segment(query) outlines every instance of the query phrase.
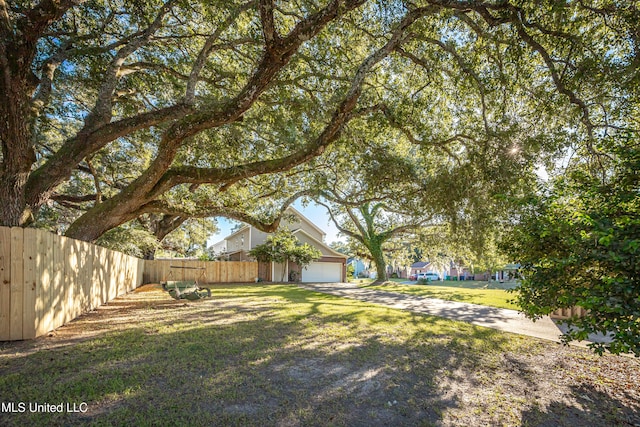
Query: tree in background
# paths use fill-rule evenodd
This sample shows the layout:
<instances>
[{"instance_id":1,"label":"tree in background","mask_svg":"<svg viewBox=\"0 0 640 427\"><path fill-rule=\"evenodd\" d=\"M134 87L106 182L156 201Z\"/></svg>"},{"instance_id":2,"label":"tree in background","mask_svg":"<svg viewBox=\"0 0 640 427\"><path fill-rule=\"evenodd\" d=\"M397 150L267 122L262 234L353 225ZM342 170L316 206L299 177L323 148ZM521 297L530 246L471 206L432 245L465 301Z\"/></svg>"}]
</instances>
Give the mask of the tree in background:
<instances>
[{"instance_id":1,"label":"tree in background","mask_svg":"<svg viewBox=\"0 0 640 427\"><path fill-rule=\"evenodd\" d=\"M301 243L292 233L289 229L283 228L268 236L265 243L256 246L249 251L249 255L261 262L271 262L280 263L286 266L291 262L296 263L302 270L313 261L320 258L322 255L318 249L306 243ZM282 267L282 271L281 282L285 277L286 267Z\"/></svg>"},{"instance_id":2,"label":"tree in background","mask_svg":"<svg viewBox=\"0 0 640 427\"><path fill-rule=\"evenodd\" d=\"M160 244L154 235L144 228L130 224L114 228L103 234L95 243L99 245L114 250L118 251L140 258L145 258L150 253L154 253L160 248Z\"/></svg>"},{"instance_id":3,"label":"tree in background","mask_svg":"<svg viewBox=\"0 0 640 427\"><path fill-rule=\"evenodd\" d=\"M397 240L407 236L426 224L430 218L411 217L390 211L384 202L366 202L353 206L337 199L333 199L333 204L322 203L327 209L338 230L354 242L353 250L362 258L371 259L375 265L377 274L376 282L382 282L387 280L387 262L385 256L385 249L389 249L389 243L393 240ZM402 246L402 250L406 254L406 247Z\"/></svg>"},{"instance_id":4,"label":"tree in background","mask_svg":"<svg viewBox=\"0 0 640 427\"><path fill-rule=\"evenodd\" d=\"M330 243L330 248L340 253L348 256L351 257L355 256L352 252L348 244L345 242L339 240Z\"/></svg>"},{"instance_id":5,"label":"tree in background","mask_svg":"<svg viewBox=\"0 0 640 427\"><path fill-rule=\"evenodd\" d=\"M216 221L210 218L194 219L185 218L179 221L158 221L145 224L140 217L139 221L131 222L112 229L105 233L96 241L98 245L144 259L154 259L158 251L161 257L183 257L208 259L207 241L210 236L217 231Z\"/></svg>"},{"instance_id":6,"label":"tree in background","mask_svg":"<svg viewBox=\"0 0 640 427\"><path fill-rule=\"evenodd\" d=\"M459 276L464 267L473 274L482 273L487 273L487 280L491 280L491 273L504 268L509 259L498 246L499 239L504 233L504 225L496 221L488 221L484 217L484 222L476 225L476 230L468 224L462 225L458 223L454 228L450 222L436 227L432 227L420 236L420 240L416 245L424 260L428 260L435 265L436 269L440 271L455 267ZM498 218L505 214L502 208L494 207Z\"/></svg>"},{"instance_id":7,"label":"tree in background","mask_svg":"<svg viewBox=\"0 0 640 427\"><path fill-rule=\"evenodd\" d=\"M165 258L167 253L172 253L184 257L204 259L209 259L207 247L209 237L217 232L218 228L215 220L210 218L194 218L186 221L178 227L166 235L162 242L162 251Z\"/></svg>"},{"instance_id":8,"label":"tree in background","mask_svg":"<svg viewBox=\"0 0 640 427\"><path fill-rule=\"evenodd\" d=\"M590 344L599 354L608 349L613 353L630 352L640 356L640 147L636 137L619 141L614 146L604 147L610 156L598 159L599 166L606 165L606 170L592 174L599 169L584 163L575 165L563 176L559 176L537 196L529 199L519 212L517 224L505 243L512 257L521 263L522 282L516 290L516 300L528 316L535 319L561 308L580 306L587 310L586 316L569 318L568 323L571 328L564 336L565 341L586 339L589 333L600 333L611 336L613 342Z\"/></svg>"}]
</instances>

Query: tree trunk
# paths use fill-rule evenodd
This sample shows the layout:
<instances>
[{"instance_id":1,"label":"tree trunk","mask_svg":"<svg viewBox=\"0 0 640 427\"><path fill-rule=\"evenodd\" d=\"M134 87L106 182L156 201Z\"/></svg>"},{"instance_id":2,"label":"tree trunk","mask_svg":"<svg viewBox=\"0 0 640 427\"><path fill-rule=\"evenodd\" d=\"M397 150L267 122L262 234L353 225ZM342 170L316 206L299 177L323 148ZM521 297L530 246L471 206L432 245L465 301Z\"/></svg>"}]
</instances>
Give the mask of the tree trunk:
<instances>
[{"instance_id":1,"label":"tree trunk","mask_svg":"<svg viewBox=\"0 0 640 427\"><path fill-rule=\"evenodd\" d=\"M385 261L381 242L371 241L368 248L372 256L374 262L376 266L377 277L376 278L375 283L381 283L387 280L386 263Z\"/></svg>"},{"instance_id":2,"label":"tree trunk","mask_svg":"<svg viewBox=\"0 0 640 427\"><path fill-rule=\"evenodd\" d=\"M5 63L0 78L0 91L3 95L0 101L0 140L2 147L2 160L0 172L0 225L7 226L25 226L31 219L31 213L26 203L26 186L32 164L36 161L35 152L31 142L30 115L30 101L26 94L30 92L25 82L18 78L12 78L9 68Z\"/></svg>"},{"instance_id":3,"label":"tree trunk","mask_svg":"<svg viewBox=\"0 0 640 427\"><path fill-rule=\"evenodd\" d=\"M11 1L8 6L3 0L0 4L0 144L2 148L2 157L0 163L0 225L9 226L26 226L32 219L32 212L26 198L27 190L27 183L32 166L37 161L33 144L33 126L36 113L32 109L32 97L40 81L33 71L32 67L38 44L38 40L51 23L62 16L74 2L43 1L29 11L30 6L20 7L20 13L26 12L23 17L10 17L6 11L13 8Z\"/></svg>"}]
</instances>

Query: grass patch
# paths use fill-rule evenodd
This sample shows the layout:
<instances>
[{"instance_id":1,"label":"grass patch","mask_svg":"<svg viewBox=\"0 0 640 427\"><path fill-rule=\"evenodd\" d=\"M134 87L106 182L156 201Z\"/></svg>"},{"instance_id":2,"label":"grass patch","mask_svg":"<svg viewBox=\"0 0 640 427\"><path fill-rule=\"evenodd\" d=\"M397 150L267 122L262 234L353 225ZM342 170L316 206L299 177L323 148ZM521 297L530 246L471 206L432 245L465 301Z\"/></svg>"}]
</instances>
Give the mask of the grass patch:
<instances>
[{"instance_id":1,"label":"grass patch","mask_svg":"<svg viewBox=\"0 0 640 427\"><path fill-rule=\"evenodd\" d=\"M513 281L503 282L499 282L494 280L490 281L460 280L462 281L452 280L445 280L443 281L436 281L430 282L430 286L436 286L473 289L501 289L503 290L515 288L518 282Z\"/></svg>"},{"instance_id":2,"label":"grass patch","mask_svg":"<svg viewBox=\"0 0 640 427\"><path fill-rule=\"evenodd\" d=\"M364 285L369 284L374 282L374 279L368 278L350 278L347 280L351 283L355 283L360 285Z\"/></svg>"},{"instance_id":3,"label":"grass patch","mask_svg":"<svg viewBox=\"0 0 640 427\"><path fill-rule=\"evenodd\" d=\"M295 418L311 424L321 424L332 416L337 423L349 424L352 418L348 395L358 391L368 383L375 397L369 404L372 411L383 409L398 388L385 381L394 370L398 372L393 383L402 384L403 372L420 371L424 384L433 384L436 367L445 358L458 365L471 364L496 352L528 350L536 345L531 340L509 340L504 334L470 325L422 316L331 296L312 293L293 286L227 286L214 288L212 299L190 304L173 304L159 315L151 308L140 310L130 324L65 349L40 351L12 361L11 372L4 372L0 381L0 393L5 401L88 403L88 414L17 414L6 420L15 425L39 425L76 423L156 425L205 424L263 424L269 420ZM320 411L308 411L309 398L322 402Z\"/></svg>"},{"instance_id":4,"label":"grass patch","mask_svg":"<svg viewBox=\"0 0 640 427\"><path fill-rule=\"evenodd\" d=\"M368 286L368 289L374 289L431 298L436 298L449 301L455 301L517 310L518 306L508 301L513 299L513 295L508 293L505 289L492 289L481 287L479 284L488 282L465 282L447 281L445 282L432 282L427 285L420 285L416 284L408 285L398 284L391 282L386 282L380 285ZM460 284L457 287L449 286L451 284ZM468 287L461 285L466 283Z\"/></svg>"},{"instance_id":5,"label":"grass patch","mask_svg":"<svg viewBox=\"0 0 640 427\"><path fill-rule=\"evenodd\" d=\"M213 286L211 299L189 302L171 300L163 291L133 293L79 319L60 329L55 336L22 343L0 343L0 394L3 402L22 402L88 404L86 413L0 413L0 425L14 426L87 425L419 425L456 424L470 414L479 425L520 423L519 417L528 407L532 388L540 387L540 378L529 379L519 372L529 365L518 357L552 360L545 352L559 347L532 339L474 326L307 291L291 285L250 285L242 286ZM516 387L482 397L489 402L474 403L479 390L490 389L501 375ZM513 401L513 411L497 411L490 419L485 411L476 416L473 411L488 404L498 405ZM494 379L489 385L478 382L485 377ZM513 393L528 399L509 399ZM546 366L541 372L553 376Z\"/></svg>"}]
</instances>

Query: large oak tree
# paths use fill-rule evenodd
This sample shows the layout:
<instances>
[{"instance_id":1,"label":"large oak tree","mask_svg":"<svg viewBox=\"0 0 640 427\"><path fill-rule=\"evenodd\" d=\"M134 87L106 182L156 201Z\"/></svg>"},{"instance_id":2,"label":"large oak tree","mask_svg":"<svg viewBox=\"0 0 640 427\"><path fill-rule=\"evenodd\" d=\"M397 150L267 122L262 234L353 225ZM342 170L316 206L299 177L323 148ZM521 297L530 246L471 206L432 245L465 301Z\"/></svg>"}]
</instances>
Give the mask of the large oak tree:
<instances>
[{"instance_id":1,"label":"large oak tree","mask_svg":"<svg viewBox=\"0 0 640 427\"><path fill-rule=\"evenodd\" d=\"M314 181L305 178L331 145L358 143L341 135L377 124L395 129L421 151L439 153L451 161L487 165L484 171L499 181L506 175L498 167L508 151L516 152L529 166L541 152L552 152L572 140L596 152L593 140L620 127L620 118L629 112L629 98L624 90L637 77L628 70L638 63L637 11L611 2L551 2L539 3L438 0L412 2L352 0L280 2L272 1L109 1L55 0L0 2L0 135L2 146L0 169L0 225L28 226L48 208L64 206L75 211L65 234L92 242L112 228L145 215L156 215L159 221L210 214L228 216L267 225L276 223L270 213L281 211L272 200L283 202Z\"/></svg>"}]
</instances>

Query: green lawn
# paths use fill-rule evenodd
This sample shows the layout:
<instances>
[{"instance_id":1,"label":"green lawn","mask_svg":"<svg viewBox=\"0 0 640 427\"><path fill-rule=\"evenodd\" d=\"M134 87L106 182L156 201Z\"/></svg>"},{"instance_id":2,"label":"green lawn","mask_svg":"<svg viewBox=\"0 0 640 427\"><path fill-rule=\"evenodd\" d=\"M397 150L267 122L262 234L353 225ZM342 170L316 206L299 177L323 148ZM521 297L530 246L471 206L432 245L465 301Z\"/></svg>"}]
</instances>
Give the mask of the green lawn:
<instances>
[{"instance_id":1,"label":"green lawn","mask_svg":"<svg viewBox=\"0 0 640 427\"><path fill-rule=\"evenodd\" d=\"M380 285L368 286L369 289L377 289L392 292L402 293L426 297L477 304L501 308L518 309L518 306L509 302L515 296L504 290L510 286L496 282L492 283L481 281L434 281L426 285L416 284L399 284L390 282Z\"/></svg>"},{"instance_id":2,"label":"green lawn","mask_svg":"<svg viewBox=\"0 0 640 427\"><path fill-rule=\"evenodd\" d=\"M212 299L185 304L181 301L152 302L121 313L112 307L112 328L105 329L92 338L12 357L11 344L4 344L0 366L0 394L5 402L86 402L89 410L86 414L32 413L0 415L1 425L37 425L93 423L101 425L265 425L294 420L311 425L348 425L366 419L376 420L376 411L388 411L387 402L399 401L403 384L412 383L416 390L412 400L402 399L400 410L409 417L421 411L436 379L436 373L445 363L450 369L470 365L494 364L495 357L506 352L535 352L540 347L536 341L462 323L432 318L355 301L310 292L293 286L214 286ZM99 324L88 316L74 323L76 327L93 329ZM362 392L361 387L372 392L357 396L364 412L354 410L353 394ZM354 372L372 380L346 381ZM442 412L448 404L440 402L433 407Z\"/></svg>"},{"instance_id":3,"label":"green lawn","mask_svg":"<svg viewBox=\"0 0 640 427\"><path fill-rule=\"evenodd\" d=\"M193 302L176 301L157 288L141 289L82 317L57 331L53 336L25 342L0 343L0 394L3 402L86 404L86 412L0 412L0 426L102 425L125 425L145 426L176 425L251 426L302 425L316 426L427 425L561 425L568 412L574 425L596 425L603 421L615 426L631 413L631 404L603 394L618 388L608 377L616 363L627 363L627 358L603 358L602 368L587 350L571 348L480 327L307 291L292 285L263 285L212 286L212 298ZM589 376L573 380L573 366L578 366L577 375L589 371ZM538 390L553 389L553 400ZM598 390L589 382L593 379L602 383ZM621 373L634 368L630 365L620 366ZM588 398L588 411L580 405Z\"/></svg>"}]
</instances>

